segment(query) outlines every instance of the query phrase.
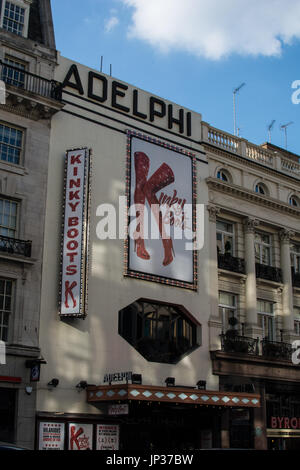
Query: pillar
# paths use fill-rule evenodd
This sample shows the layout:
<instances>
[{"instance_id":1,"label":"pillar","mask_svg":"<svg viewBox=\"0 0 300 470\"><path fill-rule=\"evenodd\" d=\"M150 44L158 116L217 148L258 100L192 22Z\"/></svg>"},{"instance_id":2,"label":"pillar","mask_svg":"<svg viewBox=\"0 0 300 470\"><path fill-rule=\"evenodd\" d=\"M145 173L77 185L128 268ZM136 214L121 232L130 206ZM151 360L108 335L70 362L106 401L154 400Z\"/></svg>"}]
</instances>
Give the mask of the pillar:
<instances>
[{"instance_id":1,"label":"pillar","mask_svg":"<svg viewBox=\"0 0 300 470\"><path fill-rule=\"evenodd\" d=\"M282 297L283 319L283 339L286 343L292 341L297 338L294 332L294 323L293 300L293 293L292 278L291 269L290 246L290 240L294 233L294 232L284 229L279 232L279 235L281 247L281 260L282 278L283 286Z\"/></svg>"},{"instance_id":2,"label":"pillar","mask_svg":"<svg viewBox=\"0 0 300 470\"><path fill-rule=\"evenodd\" d=\"M219 302L218 295L218 261L217 250L216 227L216 220L219 213L220 209L211 204L206 207L209 213L209 281L210 303L210 317L209 321L210 343L210 350L216 350L220 349L220 338L219 336L221 332L221 320L218 313L218 306Z\"/></svg>"},{"instance_id":3,"label":"pillar","mask_svg":"<svg viewBox=\"0 0 300 470\"><path fill-rule=\"evenodd\" d=\"M245 260L246 274L247 276L245 285L246 315L246 323L245 334L252 337L257 337L259 333L257 322L257 298L256 279L255 256L255 229L259 224L258 220L250 218L244 219L245 241Z\"/></svg>"}]
</instances>

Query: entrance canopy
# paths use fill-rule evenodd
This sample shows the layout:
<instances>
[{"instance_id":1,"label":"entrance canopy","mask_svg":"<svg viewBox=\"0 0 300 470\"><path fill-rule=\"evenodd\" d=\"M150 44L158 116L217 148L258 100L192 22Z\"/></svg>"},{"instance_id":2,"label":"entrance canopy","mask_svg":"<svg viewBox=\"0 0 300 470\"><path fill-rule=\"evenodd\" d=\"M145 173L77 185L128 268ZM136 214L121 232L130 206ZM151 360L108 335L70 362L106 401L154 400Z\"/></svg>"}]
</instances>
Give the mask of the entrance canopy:
<instances>
[{"instance_id":1,"label":"entrance canopy","mask_svg":"<svg viewBox=\"0 0 300 470\"><path fill-rule=\"evenodd\" d=\"M183 387L147 386L145 385L125 384L120 384L116 385L92 386L87 388L87 403L94 404L101 402L116 402L139 401L190 404L193 405L207 405L227 407L238 407L257 408L261 406L261 399L259 394L249 393L238 393L218 391L199 390L195 388Z\"/></svg>"}]
</instances>

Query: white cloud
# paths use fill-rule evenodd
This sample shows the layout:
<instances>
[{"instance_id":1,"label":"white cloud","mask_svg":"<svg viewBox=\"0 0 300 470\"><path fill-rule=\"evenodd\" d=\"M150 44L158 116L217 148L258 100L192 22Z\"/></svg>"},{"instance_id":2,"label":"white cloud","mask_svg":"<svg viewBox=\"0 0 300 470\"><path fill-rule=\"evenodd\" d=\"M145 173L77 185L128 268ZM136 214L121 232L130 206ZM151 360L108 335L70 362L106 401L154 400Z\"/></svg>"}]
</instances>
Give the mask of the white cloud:
<instances>
[{"instance_id":1,"label":"white cloud","mask_svg":"<svg viewBox=\"0 0 300 470\"><path fill-rule=\"evenodd\" d=\"M117 16L111 16L105 23L105 32L109 33L119 24L119 20Z\"/></svg>"},{"instance_id":2,"label":"white cloud","mask_svg":"<svg viewBox=\"0 0 300 470\"><path fill-rule=\"evenodd\" d=\"M130 36L147 42L165 52L172 50L184 50L195 55L217 60L230 54L275 56L281 53L283 44L289 44L295 39L300 39L300 0L120 0L126 5L133 8L132 23L129 30Z\"/></svg>"}]
</instances>

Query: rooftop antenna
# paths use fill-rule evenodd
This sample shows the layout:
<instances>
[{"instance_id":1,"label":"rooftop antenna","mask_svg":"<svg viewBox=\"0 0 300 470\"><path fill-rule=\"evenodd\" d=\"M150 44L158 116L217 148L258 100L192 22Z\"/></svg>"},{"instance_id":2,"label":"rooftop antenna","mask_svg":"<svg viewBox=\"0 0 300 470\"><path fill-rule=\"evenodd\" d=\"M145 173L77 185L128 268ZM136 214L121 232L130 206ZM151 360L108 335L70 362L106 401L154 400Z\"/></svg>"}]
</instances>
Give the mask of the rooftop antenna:
<instances>
[{"instance_id":1,"label":"rooftop antenna","mask_svg":"<svg viewBox=\"0 0 300 470\"><path fill-rule=\"evenodd\" d=\"M242 84L233 90L233 103L234 121L234 135L236 135L236 95L241 89L241 88L245 86L245 85L244 81Z\"/></svg>"},{"instance_id":2,"label":"rooftop antenna","mask_svg":"<svg viewBox=\"0 0 300 470\"><path fill-rule=\"evenodd\" d=\"M112 64L110 64L110 76L112 76Z\"/></svg>"},{"instance_id":3,"label":"rooftop antenna","mask_svg":"<svg viewBox=\"0 0 300 470\"><path fill-rule=\"evenodd\" d=\"M276 122L276 120L272 120L272 121L268 126L268 133L269 143L271 143L271 132L275 122Z\"/></svg>"},{"instance_id":4,"label":"rooftop antenna","mask_svg":"<svg viewBox=\"0 0 300 470\"><path fill-rule=\"evenodd\" d=\"M101 56L100 73L101 72L102 74L103 68L103 56Z\"/></svg>"},{"instance_id":5,"label":"rooftop antenna","mask_svg":"<svg viewBox=\"0 0 300 470\"><path fill-rule=\"evenodd\" d=\"M287 127L291 125L292 123L293 125L293 121L292 121L290 122L289 122L286 124L280 126L280 129L283 130L284 130L285 134L285 147L287 151Z\"/></svg>"}]
</instances>

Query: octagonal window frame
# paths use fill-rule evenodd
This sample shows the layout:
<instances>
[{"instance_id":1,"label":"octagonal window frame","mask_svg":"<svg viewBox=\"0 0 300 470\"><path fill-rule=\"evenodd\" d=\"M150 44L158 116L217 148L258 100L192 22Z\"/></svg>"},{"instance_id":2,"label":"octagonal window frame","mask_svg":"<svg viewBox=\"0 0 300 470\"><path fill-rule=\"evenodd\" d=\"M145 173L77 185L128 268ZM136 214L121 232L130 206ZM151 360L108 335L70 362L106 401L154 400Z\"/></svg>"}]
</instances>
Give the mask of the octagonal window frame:
<instances>
[{"instance_id":1,"label":"octagonal window frame","mask_svg":"<svg viewBox=\"0 0 300 470\"><path fill-rule=\"evenodd\" d=\"M121 337L126 341L140 354L149 362L154 362L164 364L176 364L200 347L202 343L202 326L188 310L182 305L150 299L140 298L119 311L118 332Z\"/></svg>"}]
</instances>

